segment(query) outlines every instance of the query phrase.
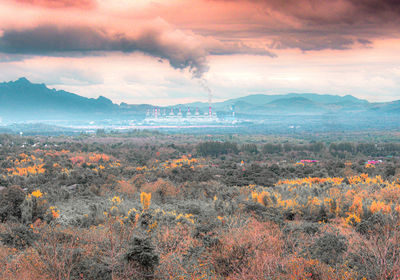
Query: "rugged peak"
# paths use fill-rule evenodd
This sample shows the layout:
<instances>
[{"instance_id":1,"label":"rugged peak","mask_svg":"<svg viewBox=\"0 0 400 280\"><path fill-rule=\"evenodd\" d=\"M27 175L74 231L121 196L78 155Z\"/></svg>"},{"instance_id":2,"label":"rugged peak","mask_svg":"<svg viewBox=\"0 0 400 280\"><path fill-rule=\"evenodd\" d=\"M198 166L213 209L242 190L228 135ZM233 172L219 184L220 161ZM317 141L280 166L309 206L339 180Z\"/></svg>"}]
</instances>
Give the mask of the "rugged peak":
<instances>
[{"instance_id":1,"label":"rugged peak","mask_svg":"<svg viewBox=\"0 0 400 280\"><path fill-rule=\"evenodd\" d=\"M20 77L19 79L15 81L16 83L25 84L31 84L31 83L28 79L24 77Z\"/></svg>"}]
</instances>

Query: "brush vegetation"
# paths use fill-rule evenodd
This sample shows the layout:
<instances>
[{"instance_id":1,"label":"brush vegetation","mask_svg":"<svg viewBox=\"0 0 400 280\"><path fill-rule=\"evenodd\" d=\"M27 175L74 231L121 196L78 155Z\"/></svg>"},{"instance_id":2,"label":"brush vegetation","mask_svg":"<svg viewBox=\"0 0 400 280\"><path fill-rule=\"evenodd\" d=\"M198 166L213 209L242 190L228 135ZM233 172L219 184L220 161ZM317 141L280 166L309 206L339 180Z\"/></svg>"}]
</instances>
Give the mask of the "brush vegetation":
<instances>
[{"instance_id":1,"label":"brush vegetation","mask_svg":"<svg viewBox=\"0 0 400 280\"><path fill-rule=\"evenodd\" d=\"M346 142L339 141L321 142L295 139L281 139L264 136L226 138L179 135L148 134L139 136L47 137L15 137L7 135L0 136L0 279L257 279L400 279L400 144L396 142Z\"/></svg>"}]
</instances>

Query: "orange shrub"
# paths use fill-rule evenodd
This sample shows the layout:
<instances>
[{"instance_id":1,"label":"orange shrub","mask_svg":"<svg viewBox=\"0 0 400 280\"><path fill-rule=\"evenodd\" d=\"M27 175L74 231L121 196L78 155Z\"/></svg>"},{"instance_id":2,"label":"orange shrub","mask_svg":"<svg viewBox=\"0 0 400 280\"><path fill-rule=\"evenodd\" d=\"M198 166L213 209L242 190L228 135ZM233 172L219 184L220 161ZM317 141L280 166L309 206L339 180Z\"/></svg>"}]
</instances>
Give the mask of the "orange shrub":
<instances>
[{"instance_id":1,"label":"orange shrub","mask_svg":"<svg viewBox=\"0 0 400 280\"><path fill-rule=\"evenodd\" d=\"M212 265L215 269L217 276L226 279L267 279L275 277L278 272L282 258L284 242L283 242L279 228L274 224L269 222L259 222L252 219L245 225L238 228L232 228L227 231L223 232L219 235L221 243L218 246L211 248L207 256L206 262Z\"/></svg>"},{"instance_id":2,"label":"orange shrub","mask_svg":"<svg viewBox=\"0 0 400 280\"><path fill-rule=\"evenodd\" d=\"M174 227L169 227L165 226L158 232L157 239L160 252L160 265L157 270L156 275L163 279L213 279L209 272L211 268L203 263L199 263L198 265L191 265L185 264L185 256L190 252L191 248L195 248L201 246L201 243L192 236L191 231L192 230L189 226L180 224Z\"/></svg>"},{"instance_id":3,"label":"orange shrub","mask_svg":"<svg viewBox=\"0 0 400 280\"><path fill-rule=\"evenodd\" d=\"M154 194L157 194L163 203L167 197L176 197L179 193L180 192L179 188L170 182L159 178L157 181L149 183L145 183L141 188L142 191Z\"/></svg>"},{"instance_id":4,"label":"orange shrub","mask_svg":"<svg viewBox=\"0 0 400 280\"><path fill-rule=\"evenodd\" d=\"M136 189L134 185L128 181L123 180L119 180L118 183L117 191L121 193L127 194L127 195L131 196L135 194L136 193Z\"/></svg>"}]
</instances>

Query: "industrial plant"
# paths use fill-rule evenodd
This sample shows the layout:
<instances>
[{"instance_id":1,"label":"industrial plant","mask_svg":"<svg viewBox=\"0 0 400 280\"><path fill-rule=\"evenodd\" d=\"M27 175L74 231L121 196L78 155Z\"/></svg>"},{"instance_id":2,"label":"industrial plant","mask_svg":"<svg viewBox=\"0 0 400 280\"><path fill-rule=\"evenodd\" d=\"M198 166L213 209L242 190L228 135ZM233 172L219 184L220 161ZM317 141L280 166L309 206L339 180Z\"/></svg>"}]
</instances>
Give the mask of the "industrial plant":
<instances>
[{"instance_id":1,"label":"industrial plant","mask_svg":"<svg viewBox=\"0 0 400 280\"><path fill-rule=\"evenodd\" d=\"M217 114L213 111L210 105L207 112L203 113L200 112L198 107L195 108L194 112L192 112L191 108L187 107L184 113L181 107L177 108L162 108L156 107L147 110L146 117L144 121L146 124L163 125L208 125L212 124L233 123L235 119L235 114L232 109L232 115L227 119L221 120L223 119L218 118Z\"/></svg>"}]
</instances>

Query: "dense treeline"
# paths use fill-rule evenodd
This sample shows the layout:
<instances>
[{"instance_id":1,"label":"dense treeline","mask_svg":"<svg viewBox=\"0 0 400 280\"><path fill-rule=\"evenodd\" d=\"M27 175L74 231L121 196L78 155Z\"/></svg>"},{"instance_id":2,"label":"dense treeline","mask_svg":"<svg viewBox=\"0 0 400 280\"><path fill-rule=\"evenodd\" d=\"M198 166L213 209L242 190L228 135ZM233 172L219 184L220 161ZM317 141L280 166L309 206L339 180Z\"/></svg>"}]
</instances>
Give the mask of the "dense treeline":
<instances>
[{"instance_id":1,"label":"dense treeline","mask_svg":"<svg viewBox=\"0 0 400 280\"><path fill-rule=\"evenodd\" d=\"M238 146L236 143L226 142L221 142L210 141L206 142L198 143L197 147L197 151L200 155L205 156L216 156L231 153L238 153L239 149L238 150Z\"/></svg>"},{"instance_id":2,"label":"dense treeline","mask_svg":"<svg viewBox=\"0 0 400 280\"><path fill-rule=\"evenodd\" d=\"M210 141L197 144L197 150L200 155L207 156L216 156L224 154L233 153L246 152L244 153L256 154L260 152L264 154L278 154L292 152L306 152L315 153L315 154L328 152L331 156L343 158L347 155L352 155L379 156L383 157L388 156L396 156L400 154L400 143L382 143L378 144L372 143L350 143L350 142L326 144L321 142L317 142L304 144L280 143L270 143L257 145L255 144L242 144L240 147L237 143L231 142L218 142Z\"/></svg>"}]
</instances>

